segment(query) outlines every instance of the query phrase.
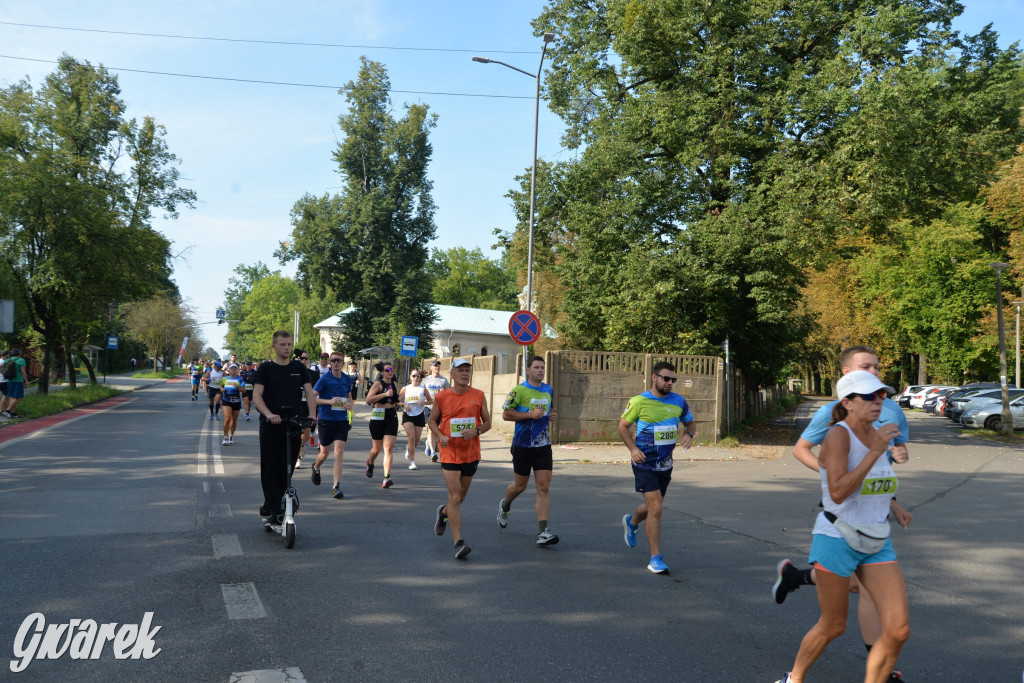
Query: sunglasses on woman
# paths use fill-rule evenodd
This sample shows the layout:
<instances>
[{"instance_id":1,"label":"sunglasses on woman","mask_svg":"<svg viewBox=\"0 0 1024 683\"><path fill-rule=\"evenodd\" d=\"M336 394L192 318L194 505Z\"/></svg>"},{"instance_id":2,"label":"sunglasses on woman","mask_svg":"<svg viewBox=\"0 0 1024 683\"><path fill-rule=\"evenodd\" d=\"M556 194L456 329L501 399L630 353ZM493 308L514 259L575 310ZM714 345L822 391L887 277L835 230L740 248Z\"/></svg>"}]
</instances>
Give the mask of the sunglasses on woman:
<instances>
[{"instance_id":1,"label":"sunglasses on woman","mask_svg":"<svg viewBox=\"0 0 1024 683\"><path fill-rule=\"evenodd\" d=\"M846 397L850 399L858 397L867 402L872 402L879 398L884 399L888 392L884 389L880 389L875 392L867 394L855 393L850 394Z\"/></svg>"}]
</instances>

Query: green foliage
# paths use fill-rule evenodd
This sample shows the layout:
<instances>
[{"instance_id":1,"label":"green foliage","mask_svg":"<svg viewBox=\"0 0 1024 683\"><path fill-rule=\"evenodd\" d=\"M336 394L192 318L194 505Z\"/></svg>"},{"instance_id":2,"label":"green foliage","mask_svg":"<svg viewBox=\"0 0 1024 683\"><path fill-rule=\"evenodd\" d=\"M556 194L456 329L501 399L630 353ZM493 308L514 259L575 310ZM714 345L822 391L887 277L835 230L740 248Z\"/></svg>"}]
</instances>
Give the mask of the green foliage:
<instances>
[{"instance_id":1,"label":"green foliage","mask_svg":"<svg viewBox=\"0 0 1024 683\"><path fill-rule=\"evenodd\" d=\"M919 223L939 217L948 203L972 198L1020 140L1019 114L1022 97L1018 49L1000 50L990 29L966 38L949 30L959 4L926 0L825 4L804 0L783 5L769 0L601 0L591 3L554 0L533 23L536 30L557 33L546 83L553 109L567 124L565 143L581 150L576 159L556 164L538 180L539 226L556 255L551 268L565 286L559 329L571 347L684 351L713 348L728 335L738 363L753 381L772 382L792 364L797 343L809 330L799 303L807 266L828 264L838 238L870 233L884 242L893 223L904 218ZM520 219L516 239L522 233L525 213L520 194L516 199Z\"/></svg>"},{"instance_id":2,"label":"green foliage","mask_svg":"<svg viewBox=\"0 0 1024 683\"><path fill-rule=\"evenodd\" d=\"M127 334L142 344L153 361L153 371L157 370L157 360L161 358L168 367L176 361L181 342L186 336L198 338L198 326L193 313L190 308L167 296L159 296L144 301L132 302L122 306L122 317Z\"/></svg>"},{"instance_id":3,"label":"green foliage","mask_svg":"<svg viewBox=\"0 0 1024 683\"><path fill-rule=\"evenodd\" d=\"M24 417L37 418L55 414L71 409L80 405L91 403L120 394L124 392L102 384L90 384L80 387L63 389L47 394L35 392L27 392L25 398L18 403L18 413Z\"/></svg>"},{"instance_id":4,"label":"green foliage","mask_svg":"<svg viewBox=\"0 0 1024 683\"><path fill-rule=\"evenodd\" d=\"M502 261L493 261L485 257L479 248L469 250L463 247L454 247L447 250L432 249L431 259L427 264L427 272L430 276L432 299L433 303L446 305L512 311L518 310L517 294L514 275Z\"/></svg>"},{"instance_id":5,"label":"green foliage","mask_svg":"<svg viewBox=\"0 0 1024 683\"><path fill-rule=\"evenodd\" d=\"M350 355L363 348L384 343L397 348L402 335L418 335L421 344L430 345L434 315L425 276L428 242L435 236L434 209L427 169L432 150L427 136L437 121L424 104L405 105L405 115L398 120L391 114L390 83L384 65L363 58L358 77L343 88L350 109L338 119L345 137L334 153L344 189L338 196L302 197L292 210L292 242L282 244L277 254L283 261L298 260L299 285L306 292L323 298L330 291L351 302L358 310L341 322L346 331L342 349Z\"/></svg>"},{"instance_id":6,"label":"green foliage","mask_svg":"<svg viewBox=\"0 0 1024 683\"><path fill-rule=\"evenodd\" d=\"M154 208L176 218L177 206L194 204L194 193L178 187L177 159L166 149L164 129L147 116L141 123L123 118L125 107L117 80L103 68L65 56L36 92L26 80L0 91L0 267L15 275L15 300L26 310L33 330L39 335L44 351L44 371L58 348L68 362L73 349L103 329L109 311L122 302L150 297L160 291L171 290L169 241L150 226ZM47 391L48 372L44 372L40 390Z\"/></svg>"}]
</instances>

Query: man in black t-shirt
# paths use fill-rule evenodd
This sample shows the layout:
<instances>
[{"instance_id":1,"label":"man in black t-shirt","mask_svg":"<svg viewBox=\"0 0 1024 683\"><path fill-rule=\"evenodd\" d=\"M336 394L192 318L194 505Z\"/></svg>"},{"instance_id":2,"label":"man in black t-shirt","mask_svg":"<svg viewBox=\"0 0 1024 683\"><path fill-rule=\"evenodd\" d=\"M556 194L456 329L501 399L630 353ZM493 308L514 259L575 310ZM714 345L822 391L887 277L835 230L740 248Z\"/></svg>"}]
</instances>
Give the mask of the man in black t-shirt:
<instances>
[{"instance_id":1,"label":"man in black t-shirt","mask_svg":"<svg viewBox=\"0 0 1024 683\"><path fill-rule=\"evenodd\" d=\"M316 401L306 367L298 360L291 360L293 341L290 332L278 330L273 335L274 358L261 364L256 371L253 394L253 402L260 415L260 431L261 481L265 499L259 513L264 518L280 514L282 510L281 502L287 487L288 474L293 470L302 445L301 431L294 431L291 437L291 461L287 457L286 425L282 423L282 415L288 408L292 414L300 414L304 406L310 420L316 420ZM299 401L302 394L306 399L306 404Z\"/></svg>"}]
</instances>

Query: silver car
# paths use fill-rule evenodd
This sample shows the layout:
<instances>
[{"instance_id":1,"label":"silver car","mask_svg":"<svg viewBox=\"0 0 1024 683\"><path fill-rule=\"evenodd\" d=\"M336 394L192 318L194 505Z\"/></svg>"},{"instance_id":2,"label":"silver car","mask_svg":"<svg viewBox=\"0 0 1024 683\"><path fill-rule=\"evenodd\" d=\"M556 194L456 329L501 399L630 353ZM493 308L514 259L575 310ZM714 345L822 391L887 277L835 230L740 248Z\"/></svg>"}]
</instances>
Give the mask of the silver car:
<instances>
[{"instance_id":1,"label":"silver car","mask_svg":"<svg viewBox=\"0 0 1024 683\"><path fill-rule=\"evenodd\" d=\"M1001 401L979 406L970 406L964 412L961 419L963 426L970 428L982 428L994 431L999 431L1001 424L1002 405ZM1014 429L1024 429L1024 396L1020 396L1010 402L1009 406Z\"/></svg>"}]
</instances>

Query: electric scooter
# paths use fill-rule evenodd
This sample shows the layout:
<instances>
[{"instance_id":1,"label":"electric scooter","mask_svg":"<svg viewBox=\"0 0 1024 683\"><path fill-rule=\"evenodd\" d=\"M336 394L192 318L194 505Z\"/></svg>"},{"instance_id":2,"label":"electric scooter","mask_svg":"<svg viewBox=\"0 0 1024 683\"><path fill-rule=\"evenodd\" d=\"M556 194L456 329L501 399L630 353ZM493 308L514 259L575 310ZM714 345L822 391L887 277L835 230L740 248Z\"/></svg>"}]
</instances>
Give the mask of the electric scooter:
<instances>
[{"instance_id":1,"label":"electric scooter","mask_svg":"<svg viewBox=\"0 0 1024 683\"><path fill-rule=\"evenodd\" d=\"M279 515L274 515L264 520L264 531L269 532L275 532L285 537L285 549L292 549L295 543L295 531L294 514L299 510L299 503L296 492L292 485L292 455L291 448L292 440L297 431L300 436L305 427L316 423L307 416L294 415L294 408L284 406L279 410L286 428L286 455L285 466L287 473L287 487L282 499L284 511L279 522L273 522Z\"/></svg>"}]
</instances>

